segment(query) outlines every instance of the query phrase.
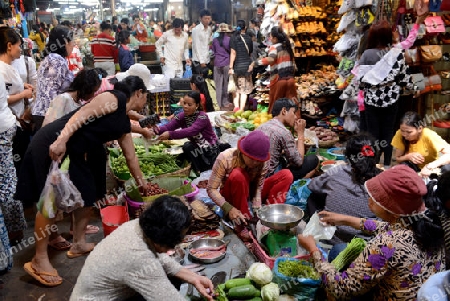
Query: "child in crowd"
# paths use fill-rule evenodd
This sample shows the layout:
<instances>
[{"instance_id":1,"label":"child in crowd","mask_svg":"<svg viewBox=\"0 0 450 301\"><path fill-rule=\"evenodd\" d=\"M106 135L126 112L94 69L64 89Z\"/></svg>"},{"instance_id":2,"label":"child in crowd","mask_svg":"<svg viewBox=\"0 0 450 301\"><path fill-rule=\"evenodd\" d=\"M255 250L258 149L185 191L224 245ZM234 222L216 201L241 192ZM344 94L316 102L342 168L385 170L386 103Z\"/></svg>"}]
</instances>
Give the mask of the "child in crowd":
<instances>
[{"instance_id":1,"label":"child in crowd","mask_svg":"<svg viewBox=\"0 0 450 301\"><path fill-rule=\"evenodd\" d=\"M135 62L133 58L132 54L128 46L129 43L130 45L130 32L126 30L121 30L117 35L117 42L119 50L118 57L119 57L119 61L120 71L123 72L127 71Z\"/></svg>"}]
</instances>

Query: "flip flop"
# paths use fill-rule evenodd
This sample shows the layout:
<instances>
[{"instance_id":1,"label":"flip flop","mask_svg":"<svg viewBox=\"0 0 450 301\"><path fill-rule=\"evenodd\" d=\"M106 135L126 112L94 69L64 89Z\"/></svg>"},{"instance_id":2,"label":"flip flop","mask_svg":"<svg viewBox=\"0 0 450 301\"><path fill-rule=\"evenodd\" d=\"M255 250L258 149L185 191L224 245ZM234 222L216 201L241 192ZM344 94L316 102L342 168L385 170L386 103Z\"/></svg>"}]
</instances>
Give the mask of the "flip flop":
<instances>
[{"instance_id":1,"label":"flip flop","mask_svg":"<svg viewBox=\"0 0 450 301\"><path fill-rule=\"evenodd\" d=\"M49 242L49 246L58 251L62 251L70 249L72 245L73 244L69 242L60 235L56 238L50 241Z\"/></svg>"},{"instance_id":2,"label":"flip flop","mask_svg":"<svg viewBox=\"0 0 450 301\"><path fill-rule=\"evenodd\" d=\"M55 269L50 273L48 272L42 272L38 273L32 266L32 262L29 262L24 264L24 270L31 276L36 280L42 284L49 287L54 287L59 285L62 284L63 280L61 279L60 281L56 282L49 282L40 276L47 276L60 277Z\"/></svg>"},{"instance_id":3,"label":"flip flop","mask_svg":"<svg viewBox=\"0 0 450 301\"><path fill-rule=\"evenodd\" d=\"M86 235L90 234L94 234L98 233L100 229L99 228L99 227L92 225L88 225L87 224L85 233ZM71 230L69 231L70 235L73 235L73 230Z\"/></svg>"},{"instance_id":4,"label":"flip flop","mask_svg":"<svg viewBox=\"0 0 450 301\"><path fill-rule=\"evenodd\" d=\"M88 255L94 248L91 249L91 250L83 252L84 253L74 253L70 251L66 251L68 252L66 254L68 258L72 259L86 255Z\"/></svg>"}]
</instances>

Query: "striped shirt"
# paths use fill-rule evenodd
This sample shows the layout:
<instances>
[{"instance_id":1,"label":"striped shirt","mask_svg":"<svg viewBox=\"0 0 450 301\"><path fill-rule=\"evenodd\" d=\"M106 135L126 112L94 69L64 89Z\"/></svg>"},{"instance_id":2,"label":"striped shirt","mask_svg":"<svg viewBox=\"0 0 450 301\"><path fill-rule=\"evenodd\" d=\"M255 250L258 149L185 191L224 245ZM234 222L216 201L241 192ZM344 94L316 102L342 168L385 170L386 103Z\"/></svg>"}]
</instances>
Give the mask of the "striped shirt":
<instances>
[{"instance_id":1,"label":"striped shirt","mask_svg":"<svg viewBox=\"0 0 450 301\"><path fill-rule=\"evenodd\" d=\"M270 80L272 86L275 83L280 79L286 78L294 76L295 70L294 62L287 51L283 50L281 42L276 44L269 47L269 51L267 57L261 59L262 65L271 65L271 75Z\"/></svg>"},{"instance_id":2,"label":"striped shirt","mask_svg":"<svg viewBox=\"0 0 450 301\"><path fill-rule=\"evenodd\" d=\"M238 161L238 152L236 148L230 148L219 154L213 166L211 175L208 181L207 192L210 197L218 206L222 207L227 201L220 193L220 189L225 183L231 173L235 168L240 167ZM256 193L254 194L253 207L261 207L261 193L264 182L266 171L267 173L267 165L266 163L259 175L256 169L249 169L248 167L242 166L241 167L246 169L249 175L250 181L257 184Z\"/></svg>"},{"instance_id":3,"label":"striped shirt","mask_svg":"<svg viewBox=\"0 0 450 301\"><path fill-rule=\"evenodd\" d=\"M91 50L94 57L94 62L110 62L114 61L114 63L118 63L118 49L116 46L115 41L113 37L105 33L101 33L93 38L91 42Z\"/></svg>"}]
</instances>

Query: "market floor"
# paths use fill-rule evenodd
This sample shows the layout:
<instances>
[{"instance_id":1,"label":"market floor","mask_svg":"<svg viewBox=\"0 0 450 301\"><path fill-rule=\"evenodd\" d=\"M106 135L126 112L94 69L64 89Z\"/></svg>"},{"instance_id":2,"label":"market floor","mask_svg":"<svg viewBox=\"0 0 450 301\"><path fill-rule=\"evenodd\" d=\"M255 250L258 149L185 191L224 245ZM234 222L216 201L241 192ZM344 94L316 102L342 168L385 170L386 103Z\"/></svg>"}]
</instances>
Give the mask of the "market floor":
<instances>
[{"instance_id":1,"label":"market floor","mask_svg":"<svg viewBox=\"0 0 450 301\"><path fill-rule=\"evenodd\" d=\"M28 228L24 234L25 238L23 242L17 246L17 249L13 249L14 255L14 265L11 271L0 277L4 283L0 288L0 301L26 301L30 300L49 301L62 301L69 300L70 295L87 256L82 256L78 258L72 259L67 258L66 251L57 251L49 248L49 255L54 268L56 268L59 274L64 280L60 286L50 288L43 286L26 273L23 268L24 263L29 262L32 258L34 254L34 245L28 245L27 240L34 235L34 219L35 211L31 208L26 210L25 214L28 224ZM69 234L70 220L68 217L57 223L60 233L67 239L72 239ZM98 243L103 237L102 229L98 234L88 235L88 241ZM101 227L101 221L99 216L94 216L91 221L91 224Z\"/></svg>"}]
</instances>

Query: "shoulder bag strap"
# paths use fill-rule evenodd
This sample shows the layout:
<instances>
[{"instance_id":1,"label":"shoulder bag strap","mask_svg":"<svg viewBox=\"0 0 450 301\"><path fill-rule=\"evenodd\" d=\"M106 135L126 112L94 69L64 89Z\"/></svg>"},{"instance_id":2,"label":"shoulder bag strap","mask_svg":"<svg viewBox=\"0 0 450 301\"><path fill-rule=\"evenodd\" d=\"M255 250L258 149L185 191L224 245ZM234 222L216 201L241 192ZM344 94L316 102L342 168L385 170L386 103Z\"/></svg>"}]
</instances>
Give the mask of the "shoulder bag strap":
<instances>
[{"instance_id":1,"label":"shoulder bag strap","mask_svg":"<svg viewBox=\"0 0 450 301\"><path fill-rule=\"evenodd\" d=\"M249 49L245 40L242 36L241 34L240 36L241 38L244 43L245 46L249 55L250 55Z\"/></svg>"}]
</instances>

